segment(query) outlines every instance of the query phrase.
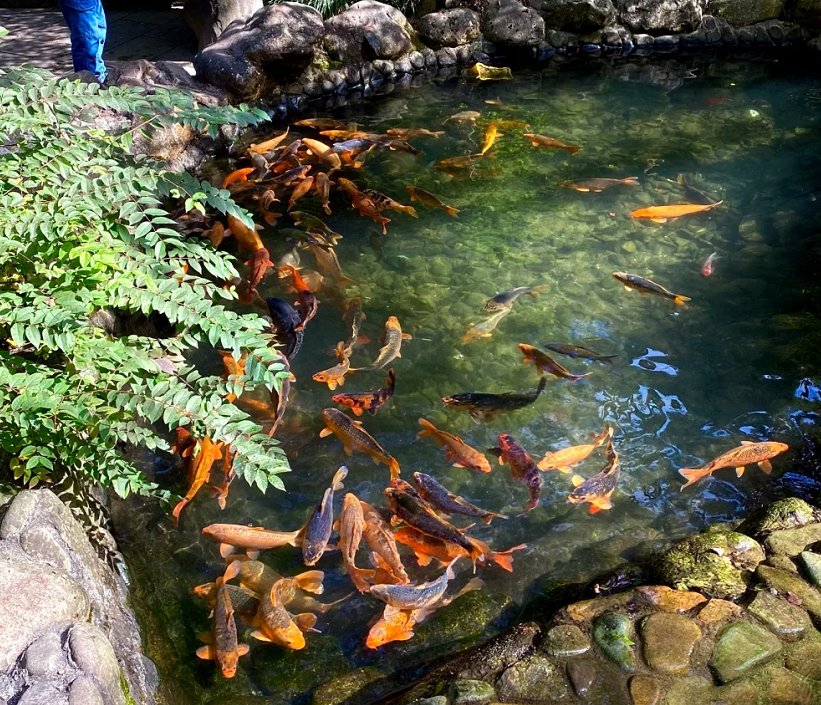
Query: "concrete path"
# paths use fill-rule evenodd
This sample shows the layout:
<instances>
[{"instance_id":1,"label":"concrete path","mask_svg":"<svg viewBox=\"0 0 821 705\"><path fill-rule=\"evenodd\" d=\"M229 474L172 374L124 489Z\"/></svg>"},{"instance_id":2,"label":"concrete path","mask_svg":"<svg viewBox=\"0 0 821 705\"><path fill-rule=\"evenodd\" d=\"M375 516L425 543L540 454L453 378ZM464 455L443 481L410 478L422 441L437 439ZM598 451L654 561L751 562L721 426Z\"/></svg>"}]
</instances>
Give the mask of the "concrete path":
<instances>
[{"instance_id":1,"label":"concrete path","mask_svg":"<svg viewBox=\"0 0 821 705\"><path fill-rule=\"evenodd\" d=\"M140 59L177 61L192 73L191 61L196 52L197 44L195 36L183 21L181 8L165 11L107 11L108 32L104 53L105 61ZM26 63L63 73L72 71L69 34L60 10L0 8L0 25L11 32L0 40L0 69Z\"/></svg>"}]
</instances>

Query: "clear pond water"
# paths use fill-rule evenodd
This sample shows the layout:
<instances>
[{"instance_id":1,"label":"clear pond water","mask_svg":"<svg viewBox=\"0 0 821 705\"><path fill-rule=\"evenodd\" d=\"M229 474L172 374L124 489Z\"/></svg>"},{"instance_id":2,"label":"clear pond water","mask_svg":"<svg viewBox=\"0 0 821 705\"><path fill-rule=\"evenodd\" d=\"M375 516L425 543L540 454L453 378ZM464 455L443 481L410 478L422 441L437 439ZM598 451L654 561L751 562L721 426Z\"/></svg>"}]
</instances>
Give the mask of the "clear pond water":
<instances>
[{"instance_id":1,"label":"clear pond water","mask_svg":"<svg viewBox=\"0 0 821 705\"><path fill-rule=\"evenodd\" d=\"M526 600L554 584L585 580L712 523L736 519L775 489L795 463L793 454L776 459L771 479L752 466L741 479L727 469L681 493L678 468L698 465L745 440L774 439L796 446L817 424L818 390L801 379L818 380L821 194L821 75L776 63L696 61L552 64L541 70L517 71L514 81L481 83L469 78L436 82L335 114L373 132L401 126L446 130L444 137L412 139L422 155L386 151L370 156L356 182L407 203L406 184L418 185L460 209L458 219L417 204L419 219L393 213L387 237L335 195L328 223L345 236L337 249L342 268L356 282L342 291L329 285L292 368L297 377L281 438L294 472L283 477L289 493L269 491L265 497L235 482L224 513L201 492L176 531L156 508L128 512L124 542L150 654L160 664L166 703L308 703L311 689L337 675L368 666L388 675L462 647L511 623ZM486 587L455 602L418 628L417 638L372 652L363 646L369 623L382 603L357 594L318 621L321 634L309 634L307 650L296 653L254 641L234 681L222 681L211 664L194 659L198 632L208 629L207 609L190 594L192 586L218 576L222 565L215 547L199 535L199 527L217 520L291 530L301 526L342 462L351 468L344 488L381 507L389 473L362 454L345 457L337 439L318 437L331 393L310 376L334 364L332 347L347 336L342 304L357 295L367 315L363 331L373 342L356 350L351 364L361 367L376 357L385 319L394 314L412 336L395 362L397 394L375 417L363 416L365 427L399 460L405 476L422 470L476 504L511 517L472 532L499 550L525 541L529 548L515 554L514 573L479 567ZM416 436L421 416L483 450L495 445L499 433L510 433L534 455L580 442L612 423L623 467L611 510L594 516L566 501L570 476L545 472L541 506L524 515L527 492L502 465L486 475L447 466L439 447ZM477 425L463 412L443 407L441 396L464 391L529 391L539 382L533 366L524 366L516 344L572 343L617 356L611 365L555 357L573 371L593 373L576 383L552 378L536 403ZM490 156L456 179L435 167L441 158L478 152L489 120L524 120L533 131L582 147L578 153L532 147L515 127L504 129ZM683 174L689 184L724 204L710 211L661 224L629 217L634 208L688 200L676 178ZM539 298L521 297L489 339L462 343L467 328L485 318L484 301L505 289L546 284ZM616 270L639 274L693 299L687 306L625 290L610 274ZM585 194L558 186L566 179L637 176L641 185ZM326 571L326 602L344 596L353 589L333 551L316 566ZM303 571L297 550L268 551L263 558L286 575ZM342 391L365 391L383 385L382 372L350 374ZM444 120L464 109L482 113L475 124ZM275 259L288 248L271 232L264 239ZM588 477L603 464L598 454L576 470ZM283 296L279 280L269 276L261 293ZM713 276L702 276L702 263L717 251ZM471 578L468 562L460 563L456 588ZM321 215L318 202L305 199L301 208ZM413 571L421 579L440 572Z\"/></svg>"}]
</instances>

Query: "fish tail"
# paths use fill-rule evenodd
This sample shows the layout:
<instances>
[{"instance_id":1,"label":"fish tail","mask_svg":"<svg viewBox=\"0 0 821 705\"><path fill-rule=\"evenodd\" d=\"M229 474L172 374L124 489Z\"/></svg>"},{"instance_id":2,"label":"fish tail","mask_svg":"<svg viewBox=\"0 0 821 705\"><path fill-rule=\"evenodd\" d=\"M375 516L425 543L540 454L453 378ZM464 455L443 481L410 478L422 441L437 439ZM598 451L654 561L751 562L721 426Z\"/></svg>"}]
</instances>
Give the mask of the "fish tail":
<instances>
[{"instance_id":1,"label":"fish tail","mask_svg":"<svg viewBox=\"0 0 821 705\"><path fill-rule=\"evenodd\" d=\"M393 393L395 387L395 383L396 377L395 372L393 368L388 371L387 376L386 387Z\"/></svg>"},{"instance_id":2,"label":"fish tail","mask_svg":"<svg viewBox=\"0 0 821 705\"><path fill-rule=\"evenodd\" d=\"M436 436L436 430L433 424L427 420L423 418L419 418L418 422L422 429L418 432L417 437Z\"/></svg>"},{"instance_id":3,"label":"fish tail","mask_svg":"<svg viewBox=\"0 0 821 705\"><path fill-rule=\"evenodd\" d=\"M333 478L332 483L332 488L334 492L341 490L344 486L342 482L348 474L349 471L346 465L342 465L336 472Z\"/></svg>"},{"instance_id":4,"label":"fish tail","mask_svg":"<svg viewBox=\"0 0 821 705\"><path fill-rule=\"evenodd\" d=\"M631 176L623 179L622 182L624 185L639 186L638 177L636 176Z\"/></svg>"},{"instance_id":5,"label":"fish tail","mask_svg":"<svg viewBox=\"0 0 821 705\"><path fill-rule=\"evenodd\" d=\"M691 298L683 295L675 295L673 300L675 304L679 306L683 306L686 302L691 301Z\"/></svg>"},{"instance_id":6,"label":"fish tail","mask_svg":"<svg viewBox=\"0 0 821 705\"><path fill-rule=\"evenodd\" d=\"M452 206L444 205L443 210L451 217L456 218L459 212L459 209Z\"/></svg>"},{"instance_id":7,"label":"fish tail","mask_svg":"<svg viewBox=\"0 0 821 705\"><path fill-rule=\"evenodd\" d=\"M401 470L398 461L394 458L389 456L388 466L390 470L391 476L391 482L399 478Z\"/></svg>"},{"instance_id":8,"label":"fish tail","mask_svg":"<svg viewBox=\"0 0 821 705\"><path fill-rule=\"evenodd\" d=\"M683 468L679 469L679 474L687 480L686 484L682 485L681 490L693 484L703 477L710 474L710 472L705 465L705 467L693 468Z\"/></svg>"},{"instance_id":9,"label":"fish tail","mask_svg":"<svg viewBox=\"0 0 821 705\"><path fill-rule=\"evenodd\" d=\"M568 153L573 154L578 153L576 152L580 151L581 147L577 146L569 146L565 149L567 149Z\"/></svg>"},{"instance_id":10,"label":"fish tail","mask_svg":"<svg viewBox=\"0 0 821 705\"><path fill-rule=\"evenodd\" d=\"M572 375L568 378L573 382L578 381L583 378L592 374L592 372L582 374L578 375Z\"/></svg>"},{"instance_id":11,"label":"fish tail","mask_svg":"<svg viewBox=\"0 0 821 705\"><path fill-rule=\"evenodd\" d=\"M513 572L513 558L512 554L516 551L526 549L528 545L524 544L520 544L504 551L496 552L491 552L488 556L492 562L508 572Z\"/></svg>"},{"instance_id":12,"label":"fish tail","mask_svg":"<svg viewBox=\"0 0 821 705\"><path fill-rule=\"evenodd\" d=\"M543 375L540 380L539 384L537 388L537 394L536 392L537 397L543 392L546 386L547 382L547 376Z\"/></svg>"}]
</instances>

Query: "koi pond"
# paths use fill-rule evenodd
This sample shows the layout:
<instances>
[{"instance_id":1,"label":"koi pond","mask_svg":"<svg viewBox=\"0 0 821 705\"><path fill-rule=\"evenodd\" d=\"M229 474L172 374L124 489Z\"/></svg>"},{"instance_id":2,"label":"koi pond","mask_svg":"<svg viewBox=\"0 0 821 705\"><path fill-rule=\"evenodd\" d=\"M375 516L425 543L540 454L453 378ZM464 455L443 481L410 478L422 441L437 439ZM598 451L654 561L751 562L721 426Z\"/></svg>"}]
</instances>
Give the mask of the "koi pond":
<instances>
[{"instance_id":1,"label":"koi pond","mask_svg":"<svg viewBox=\"0 0 821 705\"><path fill-rule=\"evenodd\" d=\"M416 208L418 218L392 211L385 236L378 224L356 214L342 189L331 190L331 215L324 215L318 196L305 196L295 208L321 218L344 238L334 247L348 285L326 276L317 313L291 366L296 378L278 435L290 459L292 474L282 476L288 491L261 494L236 481L224 512L204 495L187 507L178 530L156 506L129 511L119 522L149 656L159 665L163 703L309 703L315 687L359 668L364 681L405 672L484 639L517 620L524 604L557 585L584 582L713 523L737 519L763 499L785 493L799 462L795 449L774 459L770 477L751 463L742 477L727 467L681 491L680 468L701 466L744 441L778 441L799 447L805 434L818 432L820 320L821 76L783 63L702 60L555 63L538 70L515 70L513 80L481 82L467 76L434 82L333 112L353 130L384 134L389 128L424 128L445 134L407 139L421 154L383 148L367 154L361 169L343 172L361 189L373 189ZM332 394L380 389L390 368L396 372L395 394L376 414L359 416L365 428L399 463L406 481L418 470L431 475L455 494L508 518L474 525L469 534L500 551L525 543L513 556L512 573L490 563L476 566L483 585L441 608L415 627L415 637L369 650L365 636L385 604L354 589L337 550L327 551L314 568L325 571L323 603L348 598L319 617L301 652L254 640L241 623L239 639L252 647L232 680L221 679L212 661L197 660L198 635L209 630L209 608L191 593L195 585L216 579L226 569L215 544L199 534L204 525L221 521L292 532L304 524L342 463L350 469L334 499L337 517L346 491L383 509L390 471L359 452L347 457L335 436L319 438ZM508 433L538 461L547 452L588 442L609 423L622 468L610 507L591 515L590 504L568 503L573 472L588 479L607 463L603 447L567 473L543 471L539 505L525 514L530 492L488 450ZM442 397L462 392L535 393L541 375L523 360L519 345L575 344L615 358L606 363L549 353L581 379L573 381L548 374L545 390L533 403L475 422L466 411L443 405ZM335 364L334 347L349 336L345 305L357 297L366 316L350 364L366 368L378 356L389 315L413 338L402 342L401 355L381 369L352 372L334 393L311 376ZM490 474L453 466L430 438L417 438L420 417L457 436L491 460ZM490 336L464 339L469 328L490 318L484 304L498 293L535 285L539 291L515 299ZM624 288L613 272L634 273L690 299L686 304ZM261 559L288 577L307 570L298 547L264 551ZM687 203L713 207L662 222L630 216L641 207ZM421 569L411 550L399 547L412 582L435 580L445 569L437 560ZM408 184L431 192L458 211L457 217L409 198ZM260 233L275 262L294 246L273 227ZM261 296L295 297L273 271L258 285ZM469 559L457 561L448 594L455 594L474 576ZM637 177L597 192L576 190L581 179ZM312 253L299 251L303 275L317 268ZM523 133L558 139L566 148L533 143ZM220 370L217 355L203 351L203 365ZM292 135L322 139L316 131L291 127ZM182 492L182 475L175 471L164 478ZM477 520L453 516L451 521L462 529ZM370 566L363 548L357 564ZM281 125L256 140L282 133Z\"/></svg>"}]
</instances>

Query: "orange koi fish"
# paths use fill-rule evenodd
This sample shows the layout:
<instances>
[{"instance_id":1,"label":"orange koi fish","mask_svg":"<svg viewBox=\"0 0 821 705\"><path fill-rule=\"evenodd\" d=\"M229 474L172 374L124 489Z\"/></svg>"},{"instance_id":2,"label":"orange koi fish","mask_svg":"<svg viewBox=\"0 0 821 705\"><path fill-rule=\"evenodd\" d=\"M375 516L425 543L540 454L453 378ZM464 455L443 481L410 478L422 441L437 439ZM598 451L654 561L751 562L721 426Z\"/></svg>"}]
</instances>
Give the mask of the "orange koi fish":
<instances>
[{"instance_id":1,"label":"orange koi fish","mask_svg":"<svg viewBox=\"0 0 821 705\"><path fill-rule=\"evenodd\" d=\"M324 577L323 571L315 570L306 571L293 577L285 578L272 568L259 560L251 559L245 556L228 556L230 562L225 573L225 580L239 579L240 587L247 589L258 595L269 592L274 583L282 580L281 593L284 604L289 604L295 601L306 604L305 596L301 596L300 591L321 595L324 591L323 581ZM325 606L307 599L307 604L318 611L326 611Z\"/></svg>"},{"instance_id":2,"label":"orange koi fish","mask_svg":"<svg viewBox=\"0 0 821 705\"><path fill-rule=\"evenodd\" d=\"M316 140L308 138L303 138L302 143L322 162L331 167L331 171L340 169L342 165L339 155L335 153L332 147Z\"/></svg>"},{"instance_id":3,"label":"orange koi fish","mask_svg":"<svg viewBox=\"0 0 821 705\"><path fill-rule=\"evenodd\" d=\"M377 441L365 430L360 422L352 420L342 412L333 408L328 408L323 410L322 414L326 427L320 431L320 438L333 434L342 442L344 451L349 456L355 451L362 452L370 456L376 464L382 463L389 467L392 479L399 476L400 472L398 461L387 453Z\"/></svg>"},{"instance_id":4,"label":"orange koi fish","mask_svg":"<svg viewBox=\"0 0 821 705\"><path fill-rule=\"evenodd\" d=\"M335 353L339 362L338 364L325 370L319 371L312 376L312 379L317 382L326 384L331 391L335 390L337 386L343 386L347 374L353 370L350 367L349 353L341 340L337 345Z\"/></svg>"},{"instance_id":5,"label":"orange koi fish","mask_svg":"<svg viewBox=\"0 0 821 705\"><path fill-rule=\"evenodd\" d=\"M456 544L430 536L410 526L406 526L394 531L394 537L396 541L411 548L416 555L418 564L423 567L428 565L435 559L446 565L459 556L469 557L468 552ZM513 572L513 552L527 548L527 544L520 544L504 551L497 552L493 550L483 542L474 539L483 550L480 562L487 562L494 563L508 572Z\"/></svg>"},{"instance_id":6,"label":"orange koi fish","mask_svg":"<svg viewBox=\"0 0 821 705\"><path fill-rule=\"evenodd\" d=\"M248 176L255 171L256 167L248 167L244 168L241 168L231 172L224 177L221 186L223 189L227 189L233 184L247 181Z\"/></svg>"},{"instance_id":7,"label":"orange koi fish","mask_svg":"<svg viewBox=\"0 0 821 705\"><path fill-rule=\"evenodd\" d=\"M490 150L501 135L501 134L498 130L497 124L491 123L486 130L484 137L483 144L480 154L485 155Z\"/></svg>"},{"instance_id":8,"label":"orange koi fish","mask_svg":"<svg viewBox=\"0 0 821 705\"><path fill-rule=\"evenodd\" d=\"M260 527L234 524L216 523L203 527L202 534L207 538L220 543L220 551L223 556L232 553L227 547L233 547L257 551L277 548L288 545L295 547L301 546L301 530L288 532L274 531Z\"/></svg>"},{"instance_id":9,"label":"orange koi fish","mask_svg":"<svg viewBox=\"0 0 821 705\"><path fill-rule=\"evenodd\" d=\"M336 404L350 408L356 416L361 416L366 411L373 416L393 395L395 386L395 373L393 369L389 369L386 382L386 386L373 391L358 393L343 393L337 394L332 397L332 402Z\"/></svg>"},{"instance_id":10,"label":"orange koi fish","mask_svg":"<svg viewBox=\"0 0 821 705\"><path fill-rule=\"evenodd\" d=\"M738 477L742 477L746 465L754 463L766 474L770 474L773 469L769 459L789 450L789 445L779 442L756 442L742 441L740 446L722 454L705 465L698 468L683 468L678 471L687 481L681 488L682 490L704 477L709 476L716 470L730 467L735 468Z\"/></svg>"},{"instance_id":11,"label":"orange koi fish","mask_svg":"<svg viewBox=\"0 0 821 705\"><path fill-rule=\"evenodd\" d=\"M215 442L211 440L210 436L206 435L202 441L198 441L195 449L189 461L189 488L185 495L177 504L172 511L173 523L175 527L178 523L181 512L193 499L201 488L209 479L212 466L215 461L221 458L224 445L222 442Z\"/></svg>"},{"instance_id":12,"label":"orange koi fish","mask_svg":"<svg viewBox=\"0 0 821 705\"><path fill-rule=\"evenodd\" d=\"M621 179L611 178L594 178L566 181L561 182L559 186L563 188L569 188L584 193L592 192L595 193L600 193L606 189L616 186L622 185L629 186L639 186L638 177L632 176Z\"/></svg>"},{"instance_id":13,"label":"orange koi fish","mask_svg":"<svg viewBox=\"0 0 821 705\"><path fill-rule=\"evenodd\" d=\"M399 321L396 316L389 316L385 324L384 345L381 349L377 357L370 365L368 369L382 369L395 359L401 356L401 345L403 340L408 340L413 339L411 335L403 332Z\"/></svg>"},{"instance_id":14,"label":"orange koi fish","mask_svg":"<svg viewBox=\"0 0 821 705\"><path fill-rule=\"evenodd\" d=\"M372 199L365 193L357 188L350 180L340 177L337 181L337 185L348 194L351 198L353 208L362 216L369 218L381 226L383 235L387 235L387 224L391 222L389 218L382 216L378 208Z\"/></svg>"},{"instance_id":15,"label":"orange koi fish","mask_svg":"<svg viewBox=\"0 0 821 705\"><path fill-rule=\"evenodd\" d=\"M564 143L557 139L539 134L531 133L524 133L524 138L530 141L533 146L537 146L554 149L562 149L567 151L568 153L573 154L579 151L581 147Z\"/></svg>"},{"instance_id":16,"label":"orange koi fish","mask_svg":"<svg viewBox=\"0 0 821 705\"><path fill-rule=\"evenodd\" d=\"M437 428L430 422L421 417L418 422L423 429L417 434L419 438L430 437L443 448L445 458L456 467L469 468L485 473L491 472L491 466L485 455L465 443L460 437Z\"/></svg>"},{"instance_id":17,"label":"orange koi fish","mask_svg":"<svg viewBox=\"0 0 821 705\"><path fill-rule=\"evenodd\" d=\"M380 211L387 210L391 210L405 214L415 218L419 217L414 207L402 204L388 196L372 189L366 189L364 192L371 198L373 202Z\"/></svg>"},{"instance_id":18,"label":"orange koi fish","mask_svg":"<svg viewBox=\"0 0 821 705\"><path fill-rule=\"evenodd\" d=\"M568 379L572 381L577 381L591 374L590 372L579 375L572 373L544 352L529 344L519 343L518 346L524 357L524 364L534 364L537 370L541 374L548 373L558 377Z\"/></svg>"},{"instance_id":19,"label":"orange koi fish","mask_svg":"<svg viewBox=\"0 0 821 705\"><path fill-rule=\"evenodd\" d=\"M295 306L299 313L301 321L300 327L304 329L307 324L317 313L319 302L311 288L295 267L289 264L286 264L281 267L282 272L290 274L293 289L299 294Z\"/></svg>"},{"instance_id":20,"label":"orange koi fish","mask_svg":"<svg viewBox=\"0 0 821 705\"><path fill-rule=\"evenodd\" d=\"M347 123L344 121L332 118L307 118L294 122L294 126L308 127L318 131L322 130L343 129L347 127Z\"/></svg>"},{"instance_id":21,"label":"orange koi fish","mask_svg":"<svg viewBox=\"0 0 821 705\"><path fill-rule=\"evenodd\" d=\"M443 121L443 124L452 121L459 123L465 122L474 123L481 115L480 111L467 110L451 115Z\"/></svg>"},{"instance_id":22,"label":"orange koi fish","mask_svg":"<svg viewBox=\"0 0 821 705\"><path fill-rule=\"evenodd\" d=\"M357 567L355 562L356 554L361 542L365 526L365 522L361 503L355 495L347 493L343 501L343 506L337 527L339 535L339 546L342 556L343 565L357 590L361 593L367 592L370 584L369 579L373 577L374 571Z\"/></svg>"},{"instance_id":23,"label":"orange koi fish","mask_svg":"<svg viewBox=\"0 0 821 705\"><path fill-rule=\"evenodd\" d=\"M572 467L582 462L596 449L612 438L613 430L612 426L606 426L602 433L594 436L592 443L578 445L565 448L552 452L547 452L537 466L542 471L548 471L557 470L563 473L569 473Z\"/></svg>"},{"instance_id":24,"label":"orange koi fish","mask_svg":"<svg viewBox=\"0 0 821 705\"><path fill-rule=\"evenodd\" d=\"M388 643L408 640L414 636L413 628L416 622L413 616L414 610L396 610L386 605L383 614L371 627L366 638L366 646L370 649L375 649Z\"/></svg>"},{"instance_id":25,"label":"orange koi fish","mask_svg":"<svg viewBox=\"0 0 821 705\"><path fill-rule=\"evenodd\" d=\"M321 200L323 210L327 216L332 213L329 203L331 183L328 174L324 172L320 172L315 175L315 190L317 195Z\"/></svg>"},{"instance_id":26,"label":"orange koi fish","mask_svg":"<svg viewBox=\"0 0 821 705\"><path fill-rule=\"evenodd\" d=\"M385 565L389 574L393 577L393 581L399 583L407 583L409 578L402 562L395 539L387 523L373 506L364 501L360 500L364 523L363 536L371 551L377 555Z\"/></svg>"},{"instance_id":27,"label":"orange koi fish","mask_svg":"<svg viewBox=\"0 0 821 705\"><path fill-rule=\"evenodd\" d=\"M247 621L251 621L259 608L259 600L255 592L244 587L233 585L225 582L224 586L227 591L236 614ZM199 585L193 588L193 594L206 602L211 609L215 609L220 587L223 585L224 578L220 578L217 582L212 582Z\"/></svg>"},{"instance_id":28,"label":"orange koi fish","mask_svg":"<svg viewBox=\"0 0 821 705\"><path fill-rule=\"evenodd\" d=\"M500 464L509 464L512 478L528 487L530 498L524 511L528 512L538 506L542 483L542 479L538 471L538 467L529 454L511 435L502 433L498 436L499 447L491 450L498 454Z\"/></svg>"},{"instance_id":29,"label":"orange koi fish","mask_svg":"<svg viewBox=\"0 0 821 705\"><path fill-rule=\"evenodd\" d=\"M411 185L406 185L406 189L412 201L418 201L424 205L433 208L439 208L443 210L450 216L456 218L460 210L444 203L438 197L431 193L415 186Z\"/></svg>"},{"instance_id":30,"label":"orange koi fish","mask_svg":"<svg viewBox=\"0 0 821 705\"><path fill-rule=\"evenodd\" d=\"M680 306L691 300L689 297L671 292L662 286L648 279L639 276L621 272L615 272L611 275L622 283L626 290L635 290L642 294L651 294L672 300L675 304Z\"/></svg>"},{"instance_id":31,"label":"orange koi fish","mask_svg":"<svg viewBox=\"0 0 821 705\"><path fill-rule=\"evenodd\" d=\"M473 325L465 332L461 339L462 343L467 343L476 340L490 337L500 321L512 312L512 307L507 307L495 311L492 315Z\"/></svg>"},{"instance_id":32,"label":"orange koi fish","mask_svg":"<svg viewBox=\"0 0 821 705\"><path fill-rule=\"evenodd\" d=\"M284 133L261 143L253 143L248 149L249 152L263 154L271 152L283 142L288 135L289 129L288 127Z\"/></svg>"},{"instance_id":33,"label":"orange koi fish","mask_svg":"<svg viewBox=\"0 0 821 705\"><path fill-rule=\"evenodd\" d=\"M287 210L292 210L297 201L309 193L314 188L315 180L314 176L308 176L298 184L293 190L287 206Z\"/></svg>"},{"instance_id":34,"label":"orange koi fish","mask_svg":"<svg viewBox=\"0 0 821 705\"><path fill-rule=\"evenodd\" d=\"M673 219L687 215L705 212L717 207L723 203L724 200L713 203L707 204L677 204L657 206L653 206L635 210L631 212L631 217L638 219L648 219L658 223L664 223L671 219Z\"/></svg>"},{"instance_id":35,"label":"orange koi fish","mask_svg":"<svg viewBox=\"0 0 821 705\"><path fill-rule=\"evenodd\" d=\"M570 478L574 488L568 496L568 501L573 504L590 503L589 512L592 515L612 507L611 497L616 487L620 472L620 461L611 439L607 443L607 462L599 472L586 480L577 474Z\"/></svg>"},{"instance_id":36,"label":"orange koi fish","mask_svg":"<svg viewBox=\"0 0 821 705\"><path fill-rule=\"evenodd\" d=\"M275 583L262 599L254 622L258 629L251 633L252 637L264 642L271 642L292 650L300 650L307 646L303 632L313 629L316 622L316 615L308 612L293 616L285 609L282 597L283 579Z\"/></svg>"},{"instance_id":37,"label":"orange koi fish","mask_svg":"<svg viewBox=\"0 0 821 705\"><path fill-rule=\"evenodd\" d=\"M265 246L253 252L252 256L244 262L249 269L247 279L247 290L241 298L248 303L253 299L257 292L257 288L267 273L269 269L275 266L271 260L269 252Z\"/></svg>"},{"instance_id":38,"label":"orange koi fish","mask_svg":"<svg viewBox=\"0 0 821 705\"><path fill-rule=\"evenodd\" d=\"M255 229L247 226L240 220L232 215L228 214L227 219L228 225L230 230L237 242L240 250L252 253L265 248Z\"/></svg>"},{"instance_id":39,"label":"orange koi fish","mask_svg":"<svg viewBox=\"0 0 821 705\"><path fill-rule=\"evenodd\" d=\"M238 639L233 606L229 593L225 586L222 578L217 578L217 593L210 638L211 643L197 649L196 654L198 658L206 660L214 660L218 665L221 675L225 678L233 678L236 674L239 658L249 652L248 644L238 644Z\"/></svg>"}]
</instances>

